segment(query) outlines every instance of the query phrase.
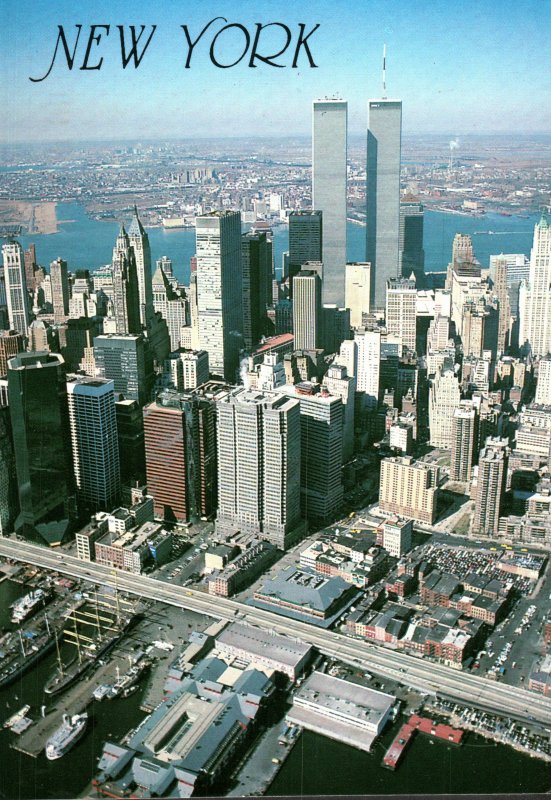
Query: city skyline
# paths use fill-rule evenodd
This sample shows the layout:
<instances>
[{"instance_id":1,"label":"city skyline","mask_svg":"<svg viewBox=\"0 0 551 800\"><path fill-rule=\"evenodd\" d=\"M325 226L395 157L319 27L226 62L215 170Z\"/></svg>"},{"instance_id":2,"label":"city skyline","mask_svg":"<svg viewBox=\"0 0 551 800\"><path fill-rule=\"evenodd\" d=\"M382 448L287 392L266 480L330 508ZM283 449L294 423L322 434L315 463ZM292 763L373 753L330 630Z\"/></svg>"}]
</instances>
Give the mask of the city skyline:
<instances>
[{"instance_id":1,"label":"city skyline","mask_svg":"<svg viewBox=\"0 0 551 800\"><path fill-rule=\"evenodd\" d=\"M11 43L0 52L0 71L5 75L4 106L10 108L0 131L0 141L7 143L68 139L182 136L308 134L309 110L314 99L337 94L349 103L349 129L352 134L365 131L368 100L382 95L382 45L387 44L387 96L404 100L404 132L466 133L523 131L539 133L551 131L549 91L539 80L537 102L527 109L526 86L536 81L551 46L535 2L527 2L520 9L513 4L461 2L449 7L441 1L429 7L401 2L390 11L380 2L371 2L359 13L347 2L309 2L298 17L278 3L240 4L214 1L205 9L183 8L172 2L151 10L140 0L129 10L121 2L97 2L76 14L65 0L22 9L9 0L4 29ZM248 55L232 69L219 69L212 64L207 53L213 37L224 23L214 23L194 49L189 69L185 69L187 46L181 25L187 25L191 36L196 38L207 23L219 16L245 26L254 37L257 23L283 22L292 31L293 40L282 58L283 70L260 64L254 69L247 68ZM146 25L141 46L155 24L156 30L139 66L122 69L118 25ZM76 22L84 27L71 72L60 47L50 75L36 84L28 79L45 75L52 60L59 24L64 26L70 51L74 44ZM89 65L104 57L101 70L81 70L90 25L111 25L110 33L93 45ZM307 33L319 23L309 42L316 69L310 67L303 48L295 70L291 66L301 21ZM266 34L266 52L281 50L282 28L274 27ZM457 31L464 30L476 59L466 60L463 49L455 47ZM235 61L243 50L233 30L226 35L228 52Z\"/></svg>"}]
</instances>

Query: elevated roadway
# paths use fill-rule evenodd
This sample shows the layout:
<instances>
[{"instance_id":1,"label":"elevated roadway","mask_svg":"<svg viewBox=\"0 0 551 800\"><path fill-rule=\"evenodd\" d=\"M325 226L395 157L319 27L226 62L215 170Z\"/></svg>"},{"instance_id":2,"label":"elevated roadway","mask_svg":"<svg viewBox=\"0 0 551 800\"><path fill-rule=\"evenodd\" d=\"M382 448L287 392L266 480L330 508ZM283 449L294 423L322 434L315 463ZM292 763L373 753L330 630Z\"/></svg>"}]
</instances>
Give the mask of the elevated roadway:
<instances>
[{"instance_id":1,"label":"elevated roadway","mask_svg":"<svg viewBox=\"0 0 551 800\"><path fill-rule=\"evenodd\" d=\"M496 682L398 651L394 651L365 641L345 636L337 632L320 629L309 623L285 618L277 614L225 598L211 596L193 589L170 585L148 576L138 576L91 562L84 562L59 550L50 549L22 541L0 537L0 555L95 583L119 588L118 590L222 619L243 621L311 644L327 656L339 659L356 667L402 683L426 694L449 698L453 701L519 720L551 728L551 699L519 688Z\"/></svg>"}]
</instances>

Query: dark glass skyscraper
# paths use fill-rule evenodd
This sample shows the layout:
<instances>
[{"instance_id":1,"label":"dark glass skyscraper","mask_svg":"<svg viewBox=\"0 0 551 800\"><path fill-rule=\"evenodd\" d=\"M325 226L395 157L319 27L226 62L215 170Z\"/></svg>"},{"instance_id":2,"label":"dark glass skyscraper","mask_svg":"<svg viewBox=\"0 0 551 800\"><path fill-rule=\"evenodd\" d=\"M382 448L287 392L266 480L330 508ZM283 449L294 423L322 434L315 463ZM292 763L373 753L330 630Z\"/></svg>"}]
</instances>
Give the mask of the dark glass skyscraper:
<instances>
[{"instance_id":1,"label":"dark glass skyscraper","mask_svg":"<svg viewBox=\"0 0 551 800\"><path fill-rule=\"evenodd\" d=\"M292 292L292 280L306 262L322 262L322 212L313 210L300 210L291 212L289 216L289 270L290 288Z\"/></svg>"},{"instance_id":2,"label":"dark glass skyscraper","mask_svg":"<svg viewBox=\"0 0 551 800\"><path fill-rule=\"evenodd\" d=\"M405 201L400 204L399 215L399 260L400 266L399 275L408 279L413 271L415 275L418 289L423 286L424 270L424 253L423 244L424 222L424 209L421 203L414 201Z\"/></svg>"},{"instance_id":3,"label":"dark glass skyscraper","mask_svg":"<svg viewBox=\"0 0 551 800\"><path fill-rule=\"evenodd\" d=\"M60 355L42 351L19 354L8 361L8 397L14 445L20 512L15 524L16 530L31 536L37 531L50 545L60 542L69 529L76 512L74 479L70 437L64 360Z\"/></svg>"},{"instance_id":4,"label":"dark glass skyscraper","mask_svg":"<svg viewBox=\"0 0 551 800\"><path fill-rule=\"evenodd\" d=\"M371 262L371 304L373 308L385 309L386 287L388 279L399 276L400 175L401 147L401 126L402 104L400 100L389 100L385 98L369 101L369 111L367 145L367 236L366 261Z\"/></svg>"}]
</instances>

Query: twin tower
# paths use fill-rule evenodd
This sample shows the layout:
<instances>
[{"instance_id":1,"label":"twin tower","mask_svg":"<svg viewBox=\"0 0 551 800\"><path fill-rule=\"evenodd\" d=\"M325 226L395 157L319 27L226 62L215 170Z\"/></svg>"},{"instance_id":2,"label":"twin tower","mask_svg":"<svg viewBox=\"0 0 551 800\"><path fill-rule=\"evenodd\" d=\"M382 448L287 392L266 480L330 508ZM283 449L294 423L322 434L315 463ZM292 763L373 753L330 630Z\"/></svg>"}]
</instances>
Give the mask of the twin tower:
<instances>
[{"instance_id":1,"label":"twin tower","mask_svg":"<svg viewBox=\"0 0 551 800\"><path fill-rule=\"evenodd\" d=\"M387 279L399 277L400 182L402 101L383 98L369 101L367 149L366 261L371 263L371 308L385 309ZM345 307L345 273L347 237L347 103L334 97L313 102L313 192L312 207L323 212L323 303Z\"/></svg>"}]
</instances>

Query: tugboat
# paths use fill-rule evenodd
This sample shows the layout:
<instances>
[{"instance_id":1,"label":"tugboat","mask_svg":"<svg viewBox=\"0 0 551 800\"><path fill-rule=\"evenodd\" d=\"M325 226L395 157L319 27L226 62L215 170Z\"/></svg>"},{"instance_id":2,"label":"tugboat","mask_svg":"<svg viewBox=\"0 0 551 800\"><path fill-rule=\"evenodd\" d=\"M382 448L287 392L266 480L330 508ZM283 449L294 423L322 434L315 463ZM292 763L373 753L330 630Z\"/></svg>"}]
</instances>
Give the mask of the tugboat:
<instances>
[{"instance_id":1,"label":"tugboat","mask_svg":"<svg viewBox=\"0 0 551 800\"><path fill-rule=\"evenodd\" d=\"M60 758L74 746L84 734L88 718L88 714L85 712L81 714L76 714L70 717L64 713L62 724L47 741L45 749L45 753L48 760L55 760Z\"/></svg>"}]
</instances>

